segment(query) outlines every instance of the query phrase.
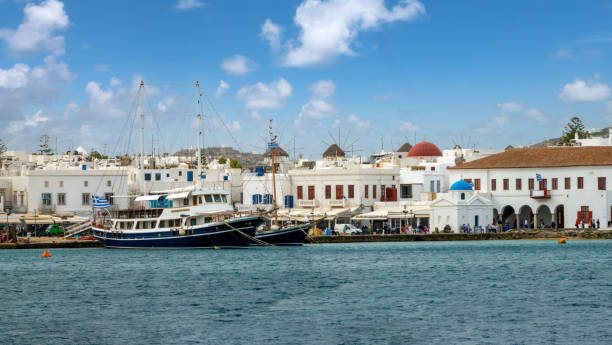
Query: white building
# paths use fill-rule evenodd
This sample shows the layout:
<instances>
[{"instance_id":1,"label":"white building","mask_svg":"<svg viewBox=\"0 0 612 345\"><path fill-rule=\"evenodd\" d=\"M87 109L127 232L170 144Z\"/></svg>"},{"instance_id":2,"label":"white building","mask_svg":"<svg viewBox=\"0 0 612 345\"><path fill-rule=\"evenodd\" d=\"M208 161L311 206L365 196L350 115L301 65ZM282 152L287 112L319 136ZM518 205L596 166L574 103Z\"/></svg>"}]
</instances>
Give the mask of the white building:
<instances>
[{"instance_id":1,"label":"white building","mask_svg":"<svg viewBox=\"0 0 612 345\"><path fill-rule=\"evenodd\" d=\"M431 228L438 231L449 230L457 233L463 227L474 229L486 229L488 224L492 226L494 203L479 193L475 193L471 184L463 180L459 180L450 187L449 192L439 195L437 199L430 204L431 212Z\"/></svg>"},{"instance_id":2,"label":"white building","mask_svg":"<svg viewBox=\"0 0 612 345\"><path fill-rule=\"evenodd\" d=\"M493 216L510 228L522 227L526 224L530 227L548 227L573 228L578 223L588 223L599 220L601 227L607 227L612 218L612 189L609 183L612 176L612 146L576 146L572 147L519 148L513 149L478 160L466 163L449 169L451 181L464 180L473 183L475 192L494 202Z\"/></svg>"}]
</instances>

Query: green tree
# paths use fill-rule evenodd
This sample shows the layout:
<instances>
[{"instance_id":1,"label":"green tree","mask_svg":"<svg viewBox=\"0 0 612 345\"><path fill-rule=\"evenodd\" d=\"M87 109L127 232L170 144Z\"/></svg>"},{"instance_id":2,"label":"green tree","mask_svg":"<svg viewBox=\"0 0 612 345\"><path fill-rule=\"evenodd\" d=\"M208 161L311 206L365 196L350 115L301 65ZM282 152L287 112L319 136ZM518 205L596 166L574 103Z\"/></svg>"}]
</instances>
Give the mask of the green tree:
<instances>
[{"instance_id":1,"label":"green tree","mask_svg":"<svg viewBox=\"0 0 612 345\"><path fill-rule=\"evenodd\" d=\"M220 157L218 160L219 164L225 164L227 163L227 159L224 157Z\"/></svg>"},{"instance_id":2,"label":"green tree","mask_svg":"<svg viewBox=\"0 0 612 345\"><path fill-rule=\"evenodd\" d=\"M585 128L583 123L579 117L572 117L568 123L565 127L562 132L561 140L561 144L566 144L571 142L574 138L576 134L578 134L578 138L582 139L591 137Z\"/></svg>"},{"instance_id":3,"label":"green tree","mask_svg":"<svg viewBox=\"0 0 612 345\"><path fill-rule=\"evenodd\" d=\"M40 137L39 151L38 149L39 154L44 155L50 155L54 152L53 151L49 146L49 142L50 138L48 135L44 134Z\"/></svg>"},{"instance_id":4,"label":"green tree","mask_svg":"<svg viewBox=\"0 0 612 345\"><path fill-rule=\"evenodd\" d=\"M107 159L108 157L109 156L103 155L97 151L93 151L89 156L89 159Z\"/></svg>"},{"instance_id":5,"label":"green tree","mask_svg":"<svg viewBox=\"0 0 612 345\"><path fill-rule=\"evenodd\" d=\"M243 169L243 165L236 160L234 159L230 159L230 168Z\"/></svg>"}]
</instances>

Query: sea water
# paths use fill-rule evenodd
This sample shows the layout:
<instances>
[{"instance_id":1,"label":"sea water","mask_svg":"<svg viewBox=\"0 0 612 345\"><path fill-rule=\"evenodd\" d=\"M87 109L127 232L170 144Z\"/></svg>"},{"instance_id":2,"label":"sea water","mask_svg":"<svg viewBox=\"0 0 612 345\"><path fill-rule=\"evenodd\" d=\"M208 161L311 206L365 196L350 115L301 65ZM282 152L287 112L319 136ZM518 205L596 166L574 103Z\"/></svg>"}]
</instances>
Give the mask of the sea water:
<instances>
[{"instance_id":1,"label":"sea water","mask_svg":"<svg viewBox=\"0 0 612 345\"><path fill-rule=\"evenodd\" d=\"M312 245L296 248L252 248L245 250L155 250L51 249L52 258L41 258L42 250L0 250L0 344L612 344L612 241L570 241L564 245L549 241L422 242Z\"/></svg>"}]
</instances>

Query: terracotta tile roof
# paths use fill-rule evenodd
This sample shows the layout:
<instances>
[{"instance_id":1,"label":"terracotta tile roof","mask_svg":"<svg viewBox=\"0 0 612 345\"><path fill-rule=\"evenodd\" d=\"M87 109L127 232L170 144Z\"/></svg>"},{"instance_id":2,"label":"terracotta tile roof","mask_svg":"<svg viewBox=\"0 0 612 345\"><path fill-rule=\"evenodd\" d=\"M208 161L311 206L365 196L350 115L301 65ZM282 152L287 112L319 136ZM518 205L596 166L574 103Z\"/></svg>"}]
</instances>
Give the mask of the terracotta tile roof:
<instances>
[{"instance_id":1,"label":"terracotta tile roof","mask_svg":"<svg viewBox=\"0 0 612 345\"><path fill-rule=\"evenodd\" d=\"M531 168L554 167L589 166L612 166L612 146L589 146L585 147L537 147L515 148L456 166L449 169L485 169L508 168Z\"/></svg>"}]
</instances>

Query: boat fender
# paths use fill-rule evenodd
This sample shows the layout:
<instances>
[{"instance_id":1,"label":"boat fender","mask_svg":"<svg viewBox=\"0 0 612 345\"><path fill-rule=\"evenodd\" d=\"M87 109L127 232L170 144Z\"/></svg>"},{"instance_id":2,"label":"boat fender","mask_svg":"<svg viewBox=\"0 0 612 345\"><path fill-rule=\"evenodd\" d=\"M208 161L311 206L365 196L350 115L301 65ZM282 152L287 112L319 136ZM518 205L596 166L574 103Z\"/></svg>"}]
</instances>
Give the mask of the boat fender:
<instances>
[{"instance_id":1,"label":"boat fender","mask_svg":"<svg viewBox=\"0 0 612 345\"><path fill-rule=\"evenodd\" d=\"M186 233L184 229L180 229L179 231L179 235L181 236L185 236Z\"/></svg>"}]
</instances>

